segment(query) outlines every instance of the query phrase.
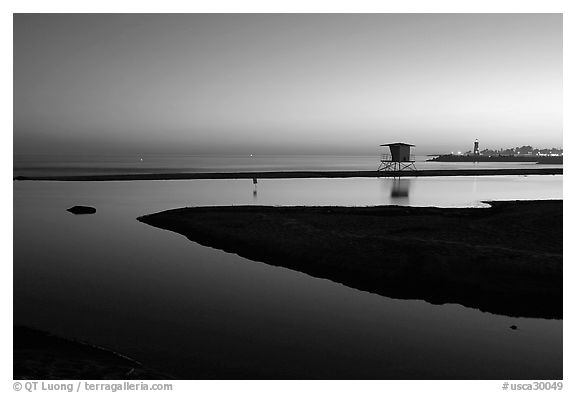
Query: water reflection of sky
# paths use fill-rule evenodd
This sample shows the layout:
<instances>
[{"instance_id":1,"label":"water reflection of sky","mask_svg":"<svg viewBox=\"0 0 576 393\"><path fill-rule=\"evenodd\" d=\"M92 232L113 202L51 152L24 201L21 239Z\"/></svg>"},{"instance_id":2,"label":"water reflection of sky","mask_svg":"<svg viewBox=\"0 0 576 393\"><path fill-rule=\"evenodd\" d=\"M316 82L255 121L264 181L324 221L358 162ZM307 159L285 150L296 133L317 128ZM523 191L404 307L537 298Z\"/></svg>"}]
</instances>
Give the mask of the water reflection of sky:
<instances>
[{"instance_id":1,"label":"water reflection of sky","mask_svg":"<svg viewBox=\"0 0 576 393\"><path fill-rule=\"evenodd\" d=\"M184 378L209 377L212 370L232 376L255 369L254 377L288 377L442 378L557 379L561 377L562 352L562 321L515 318L493 315L455 305L436 306L417 300L397 300L367 293L293 271L250 261L219 250L203 247L169 231L159 230L136 221L137 216L177 207L201 205L257 204L268 205L351 205L402 204L456 206L477 205L477 201L489 199L549 199L562 197L562 176L507 177L387 179L323 179L259 180L257 186L250 180L218 180L80 183L52 182L14 182L14 321L109 347L132 356L150 366L168 370ZM64 210L75 204L93 205L99 210L94 216L74 216ZM520 327L516 332L509 329L512 323Z\"/></svg>"}]
</instances>

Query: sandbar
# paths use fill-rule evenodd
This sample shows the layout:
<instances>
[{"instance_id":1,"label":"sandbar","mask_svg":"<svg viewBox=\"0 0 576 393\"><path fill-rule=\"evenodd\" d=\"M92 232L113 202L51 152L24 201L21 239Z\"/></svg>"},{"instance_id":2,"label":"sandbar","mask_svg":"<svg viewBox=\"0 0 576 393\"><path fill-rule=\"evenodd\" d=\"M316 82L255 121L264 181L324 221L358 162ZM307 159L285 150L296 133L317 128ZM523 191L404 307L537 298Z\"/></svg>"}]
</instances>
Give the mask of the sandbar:
<instances>
[{"instance_id":1,"label":"sandbar","mask_svg":"<svg viewBox=\"0 0 576 393\"><path fill-rule=\"evenodd\" d=\"M251 260L288 268L355 288L398 299L420 299L435 304L454 303L501 315L558 319L562 319L562 200L542 200L538 201L506 201L490 202L491 208L448 208L385 206L367 207L294 207L238 206L202 207L176 209L139 217L140 222L179 233L197 243L234 253Z\"/></svg>"}]
</instances>

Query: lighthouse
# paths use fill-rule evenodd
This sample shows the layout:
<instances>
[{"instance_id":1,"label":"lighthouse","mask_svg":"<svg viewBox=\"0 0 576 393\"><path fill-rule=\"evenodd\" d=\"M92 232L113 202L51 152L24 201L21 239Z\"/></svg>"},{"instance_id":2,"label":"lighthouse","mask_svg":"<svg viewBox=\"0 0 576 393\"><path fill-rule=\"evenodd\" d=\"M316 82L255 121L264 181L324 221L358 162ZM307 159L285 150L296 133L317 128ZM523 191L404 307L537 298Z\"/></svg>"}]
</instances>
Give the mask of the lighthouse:
<instances>
[{"instance_id":1,"label":"lighthouse","mask_svg":"<svg viewBox=\"0 0 576 393\"><path fill-rule=\"evenodd\" d=\"M477 138L474 143L474 147L473 154L476 156L480 155L479 148L479 143Z\"/></svg>"}]
</instances>

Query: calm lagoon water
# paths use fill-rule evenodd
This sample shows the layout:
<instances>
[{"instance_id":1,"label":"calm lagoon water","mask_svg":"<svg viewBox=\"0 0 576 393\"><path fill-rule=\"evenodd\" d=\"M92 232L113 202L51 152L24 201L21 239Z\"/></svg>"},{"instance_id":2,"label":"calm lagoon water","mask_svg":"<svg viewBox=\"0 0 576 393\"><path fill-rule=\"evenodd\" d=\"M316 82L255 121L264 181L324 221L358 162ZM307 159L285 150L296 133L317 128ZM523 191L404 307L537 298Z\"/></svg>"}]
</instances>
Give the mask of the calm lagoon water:
<instances>
[{"instance_id":1,"label":"calm lagoon water","mask_svg":"<svg viewBox=\"0 0 576 393\"><path fill-rule=\"evenodd\" d=\"M562 321L510 317L490 314L456 305L433 305L420 300L400 300L387 298L283 268L269 266L197 244L180 235L141 224L137 216L187 206L260 204L265 205L367 205L396 204L420 206L481 206L484 199L562 199L562 176L479 177L380 179L322 179L260 180L255 189L250 180L140 181L128 182L14 182L14 323L31 326L106 347L135 358L148 366L183 379L210 378L325 378L410 379L414 378L469 379L562 379ZM98 213L88 216L74 216L64 210L79 203L97 207Z\"/></svg>"}]
</instances>

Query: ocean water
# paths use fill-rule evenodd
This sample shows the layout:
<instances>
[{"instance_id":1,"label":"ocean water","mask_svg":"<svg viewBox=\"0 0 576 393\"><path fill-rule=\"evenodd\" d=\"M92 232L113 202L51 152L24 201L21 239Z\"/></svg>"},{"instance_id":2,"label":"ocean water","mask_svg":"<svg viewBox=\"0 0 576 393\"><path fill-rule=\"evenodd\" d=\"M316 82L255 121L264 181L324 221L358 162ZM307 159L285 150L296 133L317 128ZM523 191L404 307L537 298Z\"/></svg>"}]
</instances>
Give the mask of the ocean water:
<instances>
[{"instance_id":1,"label":"ocean water","mask_svg":"<svg viewBox=\"0 0 576 393\"><path fill-rule=\"evenodd\" d=\"M562 379L562 321L496 315L454 304L435 305L419 300L391 299L283 268L270 266L189 241L186 237L137 222L136 217L172 208L213 205L337 205L358 206L387 204L449 206L483 206L481 201L509 199L562 199L562 176L509 176L501 177L408 178L399 181L391 179L264 179L254 186L250 180L139 181L127 182L14 182L14 323L30 326L109 348L137 359L144 364L182 379L233 378L499 379ZM65 210L80 203L98 208L96 215L74 216Z\"/></svg>"},{"instance_id":2,"label":"ocean water","mask_svg":"<svg viewBox=\"0 0 576 393\"><path fill-rule=\"evenodd\" d=\"M14 157L14 176L83 175L131 173L206 172L273 171L324 170L377 170L379 163L380 155L356 156L310 155L258 155L254 156L244 155L213 156L207 155L182 155L144 154L142 155L87 155L65 156L35 155L18 155ZM534 163L516 162L517 163L503 162L483 163L429 162L427 156L416 156L416 168L421 169L521 168L538 168L562 167L562 165L542 165Z\"/></svg>"}]
</instances>

